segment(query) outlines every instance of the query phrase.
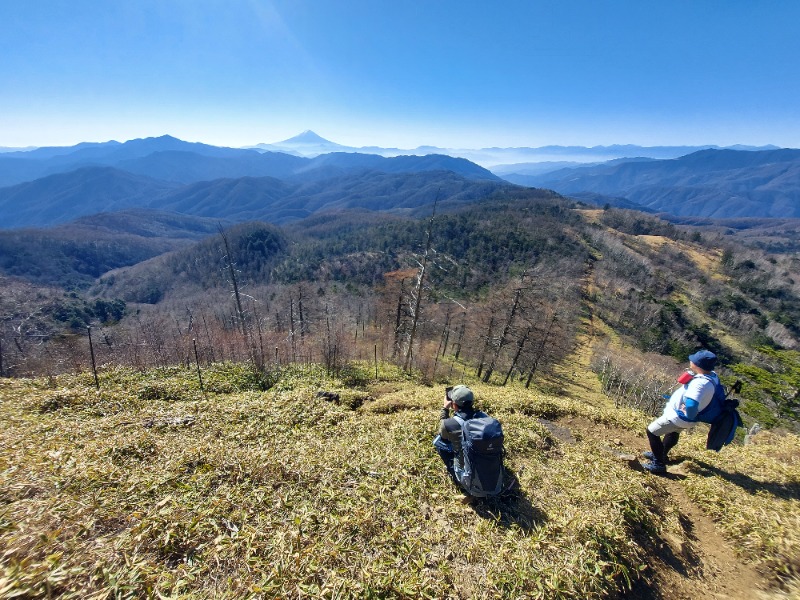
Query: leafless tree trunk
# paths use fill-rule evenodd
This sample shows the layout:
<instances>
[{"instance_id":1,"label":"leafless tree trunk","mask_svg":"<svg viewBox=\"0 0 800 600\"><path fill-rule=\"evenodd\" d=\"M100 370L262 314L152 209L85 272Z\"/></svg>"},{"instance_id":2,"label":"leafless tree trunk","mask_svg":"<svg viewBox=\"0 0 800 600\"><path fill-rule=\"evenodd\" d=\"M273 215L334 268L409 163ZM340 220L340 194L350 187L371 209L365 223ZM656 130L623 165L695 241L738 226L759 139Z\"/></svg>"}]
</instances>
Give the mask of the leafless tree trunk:
<instances>
[{"instance_id":1,"label":"leafless tree trunk","mask_svg":"<svg viewBox=\"0 0 800 600\"><path fill-rule=\"evenodd\" d=\"M290 296L290 336L292 355L292 362L296 362L296 345L295 330L294 311L294 307L293 298Z\"/></svg>"},{"instance_id":2,"label":"leafless tree trunk","mask_svg":"<svg viewBox=\"0 0 800 600\"><path fill-rule=\"evenodd\" d=\"M462 343L465 332L466 324L466 311L462 313L462 321L459 332L457 341L455 345L456 346L456 350L454 354L454 357L456 361L458 360L461 352L462 347Z\"/></svg>"},{"instance_id":3,"label":"leafless tree trunk","mask_svg":"<svg viewBox=\"0 0 800 600\"><path fill-rule=\"evenodd\" d=\"M443 343L441 347L441 354L443 357L449 344L450 326L452 308L448 307L443 333L444 338Z\"/></svg>"},{"instance_id":4,"label":"leafless tree trunk","mask_svg":"<svg viewBox=\"0 0 800 600\"><path fill-rule=\"evenodd\" d=\"M491 361L483 376L483 381L488 382L494 370L497 361L502 350L506 344L509 332L513 321L516 314L522 289L518 287L515 291L513 303L497 345Z\"/></svg>"},{"instance_id":5,"label":"leafless tree trunk","mask_svg":"<svg viewBox=\"0 0 800 600\"><path fill-rule=\"evenodd\" d=\"M540 346L535 356L527 377L525 387L529 388L540 361L544 357L546 346L550 339L553 326L557 321L557 315L554 313L549 321L547 329L542 337Z\"/></svg>"},{"instance_id":6,"label":"leafless tree trunk","mask_svg":"<svg viewBox=\"0 0 800 600\"><path fill-rule=\"evenodd\" d=\"M494 313L492 313L489 322L485 338L485 342L480 356L479 363L476 376L480 378L483 370L485 357L492 339L492 330L494 326Z\"/></svg>"},{"instance_id":7,"label":"leafless tree trunk","mask_svg":"<svg viewBox=\"0 0 800 600\"><path fill-rule=\"evenodd\" d=\"M239 321L242 333L245 335L247 334L246 328L237 279L228 239L221 225L218 226L219 233L223 240L226 254L225 258L233 288L237 313L237 318Z\"/></svg>"},{"instance_id":8,"label":"leafless tree trunk","mask_svg":"<svg viewBox=\"0 0 800 600\"><path fill-rule=\"evenodd\" d=\"M299 316L300 331L301 345L304 341L305 329L306 329L304 317L303 306L303 289L301 285L299 288L298 310Z\"/></svg>"},{"instance_id":9,"label":"leafless tree trunk","mask_svg":"<svg viewBox=\"0 0 800 600\"><path fill-rule=\"evenodd\" d=\"M512 373L515 368L520 356L527 341L531 330L531 326L528 326L523 336L519 339L516 353L513 359L510 367L504 379L503 384L505 386L510 378Z\"/></svg>"},{"instance_id":10,"label":"leafless tree trunk","mask_svg":"<svg viewBox=\"0 0 800 600\"><path fill-rule=\"evenodd\" d=\"M401 282L400 290L398 296L394 333L394 341L392 357L395 360L400 350L401 328L403 311L404 289L404 279L401 279L400 284Z\"/></svg>"},{"instance_id":11,"label":"leafless tree trunk","mask_svg":"<svg viewBox=\"0 0 800 600\"><path fill-rule=\"evenodd\" d=\"M417 282L414 293L414 306L411 314L412 318L411 328L409 337L404 366L405 372L410 370L413 349L413 345L420 313L421 302L424 286L427 264L432 242L432 231L436 207L436 200L428 226L426 244L425 249L420 266L417 278Z\"/></svg>"}]
</instances>

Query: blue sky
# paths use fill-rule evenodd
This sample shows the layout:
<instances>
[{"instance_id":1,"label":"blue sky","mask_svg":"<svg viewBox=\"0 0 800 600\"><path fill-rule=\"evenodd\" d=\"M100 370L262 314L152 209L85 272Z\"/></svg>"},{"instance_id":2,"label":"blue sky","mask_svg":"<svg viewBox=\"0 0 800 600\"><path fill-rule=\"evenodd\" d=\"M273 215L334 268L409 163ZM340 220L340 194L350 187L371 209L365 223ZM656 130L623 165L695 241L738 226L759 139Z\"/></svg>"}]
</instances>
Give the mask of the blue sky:
<instances>
[{"instance_id":1,"label":"blue sky","mask_svg":"<svg viewBox=\"0 0 800 600\"><path fill-rule=\"evenodd\" d=\"M425 0L0 0L0 146L59 145L170 134L186 140L234 146L280 141L308 129L341 144L413 148L420 145L458 147L637 144L645 145L744 144L800 147L800 2L793 0L651 0L519 1Z\"/></svg>"}]
</instances>

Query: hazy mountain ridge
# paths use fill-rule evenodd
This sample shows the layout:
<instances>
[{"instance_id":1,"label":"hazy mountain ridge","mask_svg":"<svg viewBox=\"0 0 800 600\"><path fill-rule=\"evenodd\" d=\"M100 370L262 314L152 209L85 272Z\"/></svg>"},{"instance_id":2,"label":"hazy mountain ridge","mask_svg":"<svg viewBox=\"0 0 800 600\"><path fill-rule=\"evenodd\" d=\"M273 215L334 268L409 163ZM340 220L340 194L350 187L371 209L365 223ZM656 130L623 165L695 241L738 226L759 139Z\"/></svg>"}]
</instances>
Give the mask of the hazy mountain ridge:
<instances>
[{"instance_id":1,"label":"hazy mountain ridge","mask_svg":"<svg viewBox=\"0 0 800 600\"><path fill-rule=\"evenodd\" d=\"M565 169L537 176L526 176L524 180L527 184L553 189L563 194L598 194L624 198L650 210L682 216L729 217L800 217L800 150L782 149L761 151L705 150L676 159L665 160L629 161L611 165L602 165Z\"/></svg>"},{"instance_id":2,"label":"hazy mountain ridge","mask_svg":"<svg viewBox=\"0 0 800 600\"><path fill-rule=\"evenodd\" d=\"M7 188L0 188L0 211L3 215L1 228L6 229L63 223L92 214L149 205L152 199L174 188L175 184L156 180L110 167L84 167L75 171L57 174Z\"/></svg>"},{"instance_id":3,"label":"hazy mountain ridge","mask_svg":"<svg viewBox=\"0 0 800 600\"><path fill-rule=\"evenodd\" d=\"M202 181L210 181L215 179L245 177L263 177L267 176L280 178L290 176L297 170L306 167L307 159L276 153L259 153L255 152L231 157L224 157L201 155L192 152L174 150L155 152L146 156L118 162L118 168L155 178L187 184Z\"/></svg>"},{"instance_id":4,"label":"hazy mountain ridge","mask_svg":"<svg viewBox=\"0 0 800 600\"><path fill-rule=\"evenodd\" d=\"M300 156L285 149L273 152L212 146L207 144L188 142L166 135L155 138L136 139L125 142L83 143L70 147L49 147L26 151L7 152L0 155L0 186L9 186L49 175L89 166L110 166L155 178L187 183L224 177L261 176L288 177L296 172L316 169L320 164L312 162L312 157L318 157L322 151ZM386 155L343 152L344 146L327 142L325 155L331 153L340 154L337 158L324 160L346 169L366 166L394 170L413 170L408 165L402 166L388 162ZM440 153L439 161L449 166L443 168L469 169L473 176L494 179L496 175L476 165L469 166L466 161ZM406 158L406 164L413 159L425 159L424 155Z\"/></svg>"},{"instance_id":5,"label":"hazy mountain ridge","mask_svg":"<svg viewBox=\"0 0 800 600\"><path fill-rule=\"evenodd\" d=\"M631 144L587 147L579 146L556 146L461 149L432 146L420 146L412 149L390 148L375 146L353 147L326 140L312 131L306 132L284 141L241 148L230 148L183 141L168 135L132 140L123 143L112 141L98 143L85 142L69 147L47 147L31 149L6 149L0 156L0 186L9 185L66 170L73 170L78 167L102 164L122 168L121 161L140 159L156 152L189 152L207 157L247 159L248 153L259 152L281 153L299 158L312 158L328 153L372 154L387 157L436 154L465 159L485 167L531 162L574 162L580 164L609 161L621 158L644 157L657 159L674 158L700 150L720 148L713 145L691 146L639 146ZM736 150L758 150L775 149L775 146L754 147L737 145L729 148ZM241 175L261 176L275 173L248 172ZM24 167L13 162L17 159L28 161ZM232 172L220 176L235 176Z\"/></svg>"},{"instance_id":6,"label":"hazy mountain ridge","mask_svg":"<svg viewBox=\"0 0 800 600\"><path fill-rule=\"evenodd\" d=\"M387 157L411 154L442 154L466 159L493 170L495 166L511 163L541 162L560 162L567 161L579 163L604 162L621 158L646 157L657 159L675 158L700 150L721 148L715 145L683 146L640 146L632 144L614 144L606 146L600 145L591 147L550 145L538 147L487 147L474 149L462 148L452 148L424 145L411 149L391 148L372 146L357 147L341 145L321 137L312 131L305 131L299 135L283 141L266 144L259 144L253 147L262 150L285 152L311 157L332 152L349 152L377 154ZM729 147L734 150L764 150L778 148L772 145L760 146L737 145Z\"/></svg>"},{"instance_id":7,"label":"hazy mountain ridge","mask_svg":"<svg viewBox=\"0 0 800 600\"><path fill-rule=\"evenodd\" d=\"M98 212L138 207L172 210L196 215L243 221L258 219L280 222L304 217L321 208L368 206L376 210L411 208L430 201L431 188L442 189L442 200L466 201L479 198L481 193L509 186L489 171L463 159L439 155L386 158L375 155L336 153L310 159L275 153L262 154L251 150L225 150L220 157L213 147L198 145L205 155L183 150L163 150L114 162L118 166L88 166L0 189L0 208L5 216L1 228L53 225ZM112 149L100 162L113 162L118 158L134 156L160 147L182 147L183 142L168 137L142 141L127 149L120 145L83 148L99 160L96 153Z\"/></svg>"},{"instance_id":8,"label":"hazy mountain ridge","mask_svg":"<svg viewBox=\"0 0 800 600\"><path fill-rule=\"evenodd\" d=\"M191 154L192 159L200 162L203 167L222 164L230 169L232 164L241 163L240 168L256 163L255 168L263 168L262 164L275 157L260 157L258 151L213 146L205 144L188 142L166 135L156 138L135 139L123 143L113 142L98 144L81 144L68 148L43 148L29 152L6 153L0 156L0 185L6 186L53 174L71 171L88 166L110 166L122 169L132 165L137 173L157 178L164 173L152 172L145 167L163 171L163 166L157 162L142 160L154 154L178 152ZM188 175L173 165L171 170L175 175L175 181L186 182ZM184 160L182 167L193 171L198 170ZM169 158L176 159L174 155L167 155L159 158ZM200 174L200 179L209 179L207 175ZM277 161L287 160L282 155ZM243 174L253 174L249 171Z\"/></svg>"},{"instance_id":9,"label":"hazy mountain ridge","mask_svg":"<svg viewBox=\"0 0 800 600\"><path fill-rule=\"evenodd\" d=\"M544 173L550 167L527 163L519 164L520 174L508 163L499 168L508 184L488 170L463 158L442 154L386 156L337 151L310 157L282 153L217 147L164 136L124 142L86 143L69 148L46 148L0 155L0 180L31 178L46 172L52 175L0 189L0 207L5 217L0 227L48 226L97 212L139 207L181 211L190 214L243 221L261 219L279 223L306 217L317 210L361 207L376 210L407 210L426 204L438 188L442 202L468 202L513 184L553 189L591 202L684 216L741 217L800 216L800 150L704 150L666 161L642 156L577 167L566 160L549 166L566 168ZM346 148L309 132L284 142L309 152L311 147ZM618 154L643 150L635 146L607 146L583 150ZM649 148L651 155L685 150L690 147ZM580 147L547 147L541 152L578 152Z\"/></svg>"}]
</instances>

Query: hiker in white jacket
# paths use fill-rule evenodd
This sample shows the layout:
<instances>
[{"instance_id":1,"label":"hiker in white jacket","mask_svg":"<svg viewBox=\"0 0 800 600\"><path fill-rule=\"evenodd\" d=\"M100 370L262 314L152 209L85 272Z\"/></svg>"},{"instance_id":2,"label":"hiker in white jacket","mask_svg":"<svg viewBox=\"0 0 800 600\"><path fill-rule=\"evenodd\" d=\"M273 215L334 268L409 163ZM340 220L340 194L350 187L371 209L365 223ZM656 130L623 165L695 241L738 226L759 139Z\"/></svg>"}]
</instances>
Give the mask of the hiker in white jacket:
<instances>
[{"instance_id":1,"label":"hiker in white jacket","mask_svg":"<svg viewBox=\"0 0 800 600\"><path fill-rule=\"evenodd\" d=\"M642 465L645 469L653 473L661 474L666 472L667 453L678 443L680 432L690 429L696 424L699 413L711 403L716 386L720 384L718 376L713 370L716 364L717 358L715 354L707 350L701 350L689 356L690 370L682 375L678 380L682 385L674 391L667 402L662 415L648 425L647 434L651 450L643 455L650 460Z\"/></svg>"}]
</instances>

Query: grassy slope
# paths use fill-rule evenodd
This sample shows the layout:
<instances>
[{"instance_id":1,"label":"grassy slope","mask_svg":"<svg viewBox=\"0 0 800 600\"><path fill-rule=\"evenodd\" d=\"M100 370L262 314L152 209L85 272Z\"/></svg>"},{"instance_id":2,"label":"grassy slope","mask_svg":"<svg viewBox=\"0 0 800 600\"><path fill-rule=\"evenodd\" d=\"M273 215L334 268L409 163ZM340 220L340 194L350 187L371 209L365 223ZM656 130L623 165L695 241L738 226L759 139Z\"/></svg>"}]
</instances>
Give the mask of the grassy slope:
<instances>
[{"instance_id":1,"label":"grassy slope","mask_svg":"<svg viewBox=\"0 0 800 600\"><path fill-rule=\"evenodd\" d=\"M0 380L0 596L139 597L160 594L178 597L454 597L607 597L635 575L662 536L684 535L676 508L660 501L660 480L632 471L609 451L601 436L563 435L549 422L561 419L640 432L645 416L612 408L594 392L584 369L564 396L471 383L483 407L502 420L508 439L508 465L519 477L521 492L501 501L466 503L447 479L431 446L443 389L424 387L387 368L377 381L369 381L369 370L330 380L321 371L285 372L268 392L253 391L252 379L239 367L219 366L203 373L209 393L203 397L191 372L180 369L142 373L120 370L104 373L98 393L87 375L47 380ZM772 536L742 549L754 560L773 560L799 547L788 531L799 512L796 497L783 498L764 511L750 510L778 490L796 490L800 474L796 437L793 446L771 441L703 458L704 464L722 470L735 469L744 451L764 468L747 476L776 482L765 493L733 495L737 483L717 474L690 473L686 485L704 498L735 499L731 506ZM340 405L314 398L319 389L342 391ZM773 464L781 457L783 479L777 482Z\"/></svg>"}]
</instances>

